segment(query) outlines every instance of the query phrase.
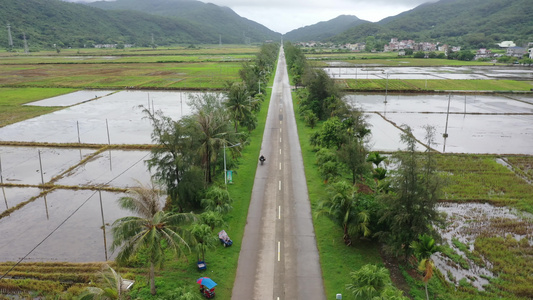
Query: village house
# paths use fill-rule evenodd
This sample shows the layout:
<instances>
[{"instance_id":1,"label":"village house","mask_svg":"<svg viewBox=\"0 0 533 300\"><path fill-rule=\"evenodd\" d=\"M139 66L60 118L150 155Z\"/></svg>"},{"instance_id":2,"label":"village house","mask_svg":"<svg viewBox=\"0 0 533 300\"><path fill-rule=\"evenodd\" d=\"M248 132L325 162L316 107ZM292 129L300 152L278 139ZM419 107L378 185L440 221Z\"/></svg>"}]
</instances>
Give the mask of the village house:
<instances>
[{"instance_id":1,"label":"village house","mask_svg":"<svg viewBox=\"0 0 533 300\"><path fill-rule=\"evenodd\" d=\"M496 44L500 47L503 48L516 47L516 44L512 41L503 41L503 42Z\"/></svg>"},{"instance_id":2,"label":"village house","mask_svg":"<svg viewBox=\"0 0 533 300\"><path fill-rule=\"evenodd\" d=\"M418 44L418 49L416 50L423 51L436 51L437 49L437 45L432 43L426 42L422 42Z\"/></svg>"},{"instance_id":3,"label":"village house","mask_svg":"<svg viewBox=\"0 0 533 300\"><path fill-rule=\"evenodd\" d=\"M397 38L392 38L389 44L384 45L384 52L398 51L401 50L409 49L413 49L415 44L416 44L414 40L404 40L400 41L399 42Z\"/></svg>"},{"instance_id":4,"label":"village house","mask_svg":"<svg viewBox=\"0 0 533 300\"><path fill-rule=\"evenodd\" d=\"M353 52L357 52L364 51L366 46L366 44L364 43L356 43L354 44L346 44L345 43L344 48L348 49Z\"/></svg>"},{"instance_id":5,"label":"village house","mask_svg":"<svg viewBox=\"0 0 533 300\"><path fill-rule=\"evenodd\" d=\"M411 49L414 51L423 51L428 52L437 51L438 47L438 42L437 44L428 42L423 42L417 43L413 40L402 40L400 41L396 38L392 38L388 44L384 45L384 52L400 51L403 50Z\"/></svg>"},{"instance_id":6,"label":"village house","mask_svg":"<svg viewBox=\"0 0 533 300\"><path fill-rule=\"evenodd\" d=\"M478 50L477 51L474 59L476 60L482 58L489 58L493 57L493 52L492 54L491 50L485 48L481 48Z\"/></svg>"},{"instance_id":7,"label":"village house","mask_svg":"<svg viewBox=\"0 0 533 300\"><path fill-rule=\"evenodd\" d=\"M520 47L508 47L506 53L507 56L516 57L522 57L525 53L526 55L527 51L526 48Z\"/></svg>"}]
</instances>

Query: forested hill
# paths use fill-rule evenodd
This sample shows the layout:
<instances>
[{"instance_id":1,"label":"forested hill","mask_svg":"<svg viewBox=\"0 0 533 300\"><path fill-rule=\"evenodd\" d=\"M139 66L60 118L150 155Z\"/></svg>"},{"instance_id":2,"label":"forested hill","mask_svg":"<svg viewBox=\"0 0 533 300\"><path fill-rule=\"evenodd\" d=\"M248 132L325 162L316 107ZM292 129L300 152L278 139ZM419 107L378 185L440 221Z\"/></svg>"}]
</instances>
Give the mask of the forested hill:
<instances>
[{"instance_id":1,"label":"forested hill","mask_svg":"<svg viewBox=\"0 0 533 300\"><path fill-rule=\"evenodd\" d=\"M206 3L195 0L118 0L114 1L99 1L88 3L91 6L108 10L131 10L143 12L155 15L164 16L186 21L207 34L215 38L218 43L219 33L223 43L243 43L245 38L250 38L253 42L277 39L281 38L281 35L256 22L247 19L240 16L228 7L223 7L210 3Z\"/></svg>"},{"instance_id":2,"label":"forested hill","mask_svg":"<svg viewBox=\"0 0 533 300\"><path fill-rule=\"evenodd\" d=\"M338 17L328 21L320 22L316 24L307 26L297 29L293 30L289 32L284 35L284 39L292 41L321 41L336 35L352 27L356 26L360 24L368 23L368 21L362 20L355 16L349 15L342 15Z\"/></svg>"},{"instance_id":3,"label":"forested hill","mask_svg":"<svg viewBox=\"0 0 533 300\"><path fill-rule=\"evenodd\" d=\"M531 0L442 0L437 2L424 4L412 10L384 19L377 23L354 26L348 30L327 40L338 43L357 42L364 42L367 36L374 36L378 40L388 42L393 36L402 39L413 39L417 41L436 41L458 45L469 46L473 48L484 47L492 47L497 42L512 40L518 45L533 41L533 6Z\"/></svg>"},{"instance_id":4,"label":"forested hill","mask_svg":"<svg viewBox=\"0 0 533 300\"><path fill-rule=\"evenodd\" d=\"M23 48L23 35L25 34L30 50L56 45L61 48L68 47L80 48L94 44L107 44L114 43L135 44L141 46L151 45L153 36L155 44L159 45L201 43L219 43L219 33L223 43L244 43L243 30L250 42L262 42L266 39L276 38L280 35L268 30L265 34L247 34L244 29L231 32L215 31L187 20L174 17L159 16L137 11L119 11L105 10L85 5L57 0L1 0L0 5L0 17L4 30L4 38L0 38L0 47L8 48L8 41L5 25L10 24L14 48Z\"/></svg>"}]
</instances>

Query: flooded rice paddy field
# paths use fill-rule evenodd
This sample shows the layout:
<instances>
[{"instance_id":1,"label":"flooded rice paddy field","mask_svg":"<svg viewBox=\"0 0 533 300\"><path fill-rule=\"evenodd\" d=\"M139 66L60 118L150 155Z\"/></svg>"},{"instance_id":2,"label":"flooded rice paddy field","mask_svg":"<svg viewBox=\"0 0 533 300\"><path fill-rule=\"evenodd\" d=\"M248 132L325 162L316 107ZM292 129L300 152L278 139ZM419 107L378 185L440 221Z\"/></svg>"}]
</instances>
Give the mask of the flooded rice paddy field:
<instances>
[{"instance_id":1,"label":"flooded rice paddy field","mask_svg":"<svg viewBox=\"0 0 533 300\"><path fill-rule=\"evenodd\" d=\"M43 240L45 241L23 260L27 262L36 261L62 261L79 262L106 261L104 242L109 246L112 241L110 226L116 219L129 215L129 213L122 210L117 206L115 200L124 195L120 193L101 192L102 205L100 205L100 195L98 191L84 190L66 190L60 189L50 192L44 197L39 197L7 217L0 219L0 261L17 261L22 258ZM112 259L116 255L108 250L108 259ZM106 230L106 236L104 240L103 225Z\"/></svg>"},{"instance_id":2,"label":"flooded rice paddy field","mask_svg":"<svg viewBox=\"0 0 533 300\"><path fill-rule=\"evenodd\" d=\"M448 280L458 283L462 279L466 279L476 288L481 289L490 282L486 279L498 276L490 271L491 265L490 261L483 259L481 264L472 260L452 242L453 238L457 240L468 247L466 250L471 252L475 250L474 243L477 237L481 235L493 235L504 237L510 234L517 240L527 239L531 245L533 242L533 216L519 213L515 210L504 207L495 207L489 204L483 203L442 203L438 205L437 210L447 215L446 222L446 227L438 229L443 241L449 245L455 252L460 254L466 260L467 266L466 268L460 265L441 253L434 254L432 258L440 271L447 276ZM512 222L524 222L528 234L509 233L505 227L495 227L493 223L506 224Z\"/></svg>"},{"instance_id":3,"label":"flooded rice paddy field","mask_svg":"<svg viewBox=\"0 0 533 300\"><path fill-rule=\"evenodd\" d=\"M26 261L61 261L82 262L101 261L105 260L103 242L102 217L98 190L105 187L120 190L136 185L136 181L143 183L149 182L150 175L143 161L149 157L149 151L121 150L114 150L99 152L92 150L19 147L0 147L0 152L2 160L3 182L11 185L1 188L0 214L21 204L21 207L0 220L0 261L16 261L28 253L49 234L53 234L24 260ZM116 219L131 214L117 207L116 200L125 195L121 192L102 191L102 206L107 229ZM54 190L43 190L37 187L42 180L46 183L54 183L58 188ZM41 152L42 170L39 163L38 151ZM90 190L76 190L79 188L90 188ZM112 241L108 231L107 240ZM68 221L57 228L64 220ZM111 252L107 258L112 258Z\"/></svg>"},{"instance_id":4,"label":"flooded rice paddy field","mask_svg":"<svg viewBox=\"0 0 533 300\"><path fill-rule=\"evenodd\" d=\"M405 124L410 126L416 138L420 141L424 141L425 133L424 126L429 125L436 128L436 139L433 148L438 151L449 153L517 154L533 155L533 97L510 98L502 96L456 95L360 95L351 94L346 99L349 104L360 109L368 115L372 130L373 150L384 151L395 151L402 148L400 141L401 130L397 127ZM443 135L446 131L448 138L444 139Z\"/></svg>"},{"instance_id":5,"label":"flooded rice paddy field","mask_svg":"<svg viewBox=\"0 0 533 300\"><path fill-rule=\"evenodd\" d=\"M24 261L62 261L83 262L105 260L104 241L110 246L110 226L116 219L131 214L117 207L116 200L125 194L118 191L102 191L102 207L98 190L104 187L120 190L133 186L137 182L146 183L151 178L144 161L149 158L149 151L137 150L118 150L76 149L45 147L21 147L1 146L0 153L3 187L0 196L0 214L20 204L18 209L0 220L0 261L16 261L27 255ZM142 105L153 110L161 109L168 116L178 119L191 113L191 108L187 106L190 92L131 91L83 91L35 102L30 105L67 106L63 110L0 128L0 141L72 143L110 144L151 144L151 126L139 106ZM448 120L448 137L445 152L517 154L533 154L533 98L522 95L513 99L501 96L461 96L453 95L450 100L450 114ZM385 103L385 95L349 95L346 102L365 111L372 126L372 139L370 143L372 150L393 151L405 148L400 142L400 125L408 123L419 141L425 140L422 126L430 124L437 128L437 150L442 150L449 96L419 95L388 95ZM52 183L60 188L45 193L37 186L43 182ZM108 259L113 258L114 253L108 253ZM107 229L105 240L102 227ZM419 144L418 149L423 150L424 146ZM102 224L102 209L105 218ZM34 251L29 252L44 240Z\"/></svg>"},{"instance_id":6,"label":"flooded rice paddy field","mask_svg":"<svg viewBox=\"0 0 533 300\"><path fill-rule=\"evenodd\" d=\"M486 80L493 79L533 80L533 69L524 67L481 67L477 66L439 67L369 67L346 66L344 65L340 67L329 67L323 68L332 78L339 79L387 79L387 74L389 79L413 79L444 80L449 79L453 80L466 79Z\"/></svg>"},{"instance_id":7,"label":"flooded rice paddy field","mask_svg":"<svg viewBox=\"0 0 533 300\"><path fill-rule=\"evenodd\" d=\"M148 108L153 111L163 110L166 115L176 119L191 114L191 109L187 104L190 95L194 95L198 93L152 91L148 92L130 91L123 91L112 93L105 91L103 96L95 97L95 91L88 93L78 94L79 92L32 103L36 105L50 104L56 106L63 106L72 103L80 103L59 111L0 128L0 141L42 142L55 143L70 143L109 144L150 144L152 127L141 106Z\"/></svg>"}]
</instances>

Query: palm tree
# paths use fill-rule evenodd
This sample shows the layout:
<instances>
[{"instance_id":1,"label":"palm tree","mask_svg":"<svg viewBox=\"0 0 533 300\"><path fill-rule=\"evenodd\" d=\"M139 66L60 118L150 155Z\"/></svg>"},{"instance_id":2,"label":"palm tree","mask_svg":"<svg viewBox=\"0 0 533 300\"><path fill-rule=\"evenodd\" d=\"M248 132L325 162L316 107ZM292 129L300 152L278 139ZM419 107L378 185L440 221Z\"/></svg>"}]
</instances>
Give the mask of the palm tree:
<instances>
[{"instance_id":1,"label":"palm tree","mask_svg":"<svg viewBox=\"0 0 533 300\"><path fill-rule=\"evenodd\" d=\"M253 106L252 101L254 101L251 97L249 92L245 84L237 82L231 83L229 82L225 84L228 91L226 95L227 99L224 104L229 111L232 117L234 123L235 133L239 132L238 131L238 126L241 125L247 127L250 131L256 128L257 120L253 112Z\"/></svg>"},{"instance_id":2,"label":"palm tree","mask_svg":"<svg viewBox=\"0 0 533 300\"><path fill-rule=\"evenodd\" d=\"M237 144L235 134L231 134L230 119L228 114L222 104L221 100L218 96L211 94L205 94L202 96L198 96L188 103L196 110L194 115L187 119L188 124L193 131L192 135L196 137L199 144L197 148L201 158L201 163L204 168L205 176L205 183L212 183L212 163L217 161L217 155L223 147L225 145Z\"/></svg>"},{"instance_id":3,"label":"palm tree","mask_svg":"<svg viewBox=\"0 0 533 300\"><path fill-rule=\"evenodd\" d=\"M190 245L195 243L194 238L190 232L182 227L190 224L197 218L192 214L186 213L175 213L163 211L160 200L161 194L153 185L148 187L140 184L137 186L128 190L129 195L118 200L120 206L138 215L121 218L115 221L112 228L113 240L111 251L121 248L115 260L120 263L124 263L141 251L145 252L150 266L150 284L152 296L156 294L155 283L155 265L162 267L165 259L166 250L175 255L181 255L184 249L190 251Z\"/></svg>"},{"instance_id":4,"label":"palm tree","mask_svg":"<svg viewBox=\"0 0 533 300\"><path fill-rule=\"evenodd\" d=\"M102 280L100 287L88 287L80 294L79 299L82 300L101 300L122 299L122 292L121 288L122 282L122 277L112 268L108 265L104 264L101 271L99 273Z\"/></svg>"},{"instance_id":5,"label":"palm tree","mask_svg":"<svg viewBox=\"0 0 533 300\"><path fill-rule=\"evenodd\" d=\"M206 224L196 224L191 227L191 232L194 236L196 238L197 242L196 248L198 261L200 261L200 256L202 257L201 261L205 261L205 253L209 248L213 248L218 240L218 238L214 235L210 226Z\"/></svg>"},{"instance_id":6,"label":"palm tree","mask_svg":"<svg viewBox=\"0 0 533 300\"><path fill-rule=\"evenodd\" d=\"M213 211L204 211L200 216L202 222L207 225L208 225L213 231L215 227L223 227L227 225L223 218L223 216L221 213Z\"/></svg>"},{"instance_id":7,"label":"palm tree","mask_svg":"<svg viewBox=\"0 0 533 300\"><path fill-rule=\"evenodd\" d=\"M367 237L370 233L369 224L369 216L366 211L362 211L358 206L359 202L359 195L353 186L345 181L340 181L333 184L328 188L330 196L319 203L319 208L317 216L324 215L329 217L343 228L343 238L346 245L351 245L351 235L360 234Z\"/></svg>"},{"instance_id":8,"label":"palm tree","mask_svg":"<svg viewBox=\"0 0 533 300\"><path fill-rule=\"evenodd\" d=\"M386 288L391 285L388 268L380 267L370 264L368 264L363 266L357 271L349 273L353 283L346 285L347 290L351 291L355 299L372 299L376 297L379 297Z\"/></svg>"},{"instance_id":9,"label":"palm tree","mask_svg":"<svg viewBox=\"0 0 533 300\"><path fill-rule=\"evenodd\" d=\"M379 152L373 152L368 155L367 160L368 162L372 162L374 164L375 168L378 168L381 162L387 159L387 157L386 156L382 156Z\"/></svg>"},{"instance_id":10,"label":"palm tree","mask_svg":"<svg viewBox=\"0 0 533 300\"><path fill-rule=\"evenodd\" d=\"M434 262L431 258L432 254L440 251L440 247L435 244L435 240L430 236L426 234L422 234L424 235L419 235L418 241L413 241L410 246L414 251L414 255L419 260L419 264L418 269L424 272L424 276L423 280L425 285L426 298L429 300L428 291L428 281L432 278L433 274L434 266L435 268Z\"/></svg>"},{"instance_id":11,"label":"palm tree","mask_svg":"<svg viewBox=\"0 0 533 300\"><path fill-rule=\"evenodd\" d=\"M206 211L213 211L218 212L222 214L228 213L232 208L231 204L233 201L228 191L219 187L215 186L211 186L207 191L204 199L201 200L202 205Z\"/></svg>"}]
</instances>

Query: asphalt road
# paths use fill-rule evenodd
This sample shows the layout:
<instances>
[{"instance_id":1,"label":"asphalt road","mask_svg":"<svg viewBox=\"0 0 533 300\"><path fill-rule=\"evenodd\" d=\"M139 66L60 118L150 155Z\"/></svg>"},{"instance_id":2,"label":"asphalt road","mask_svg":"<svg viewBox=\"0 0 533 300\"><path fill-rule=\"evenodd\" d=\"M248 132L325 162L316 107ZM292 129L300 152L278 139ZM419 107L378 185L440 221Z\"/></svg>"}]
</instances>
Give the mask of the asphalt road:
<instances>
[{"instance_id":1,"label":"asphalt road","mask_svg":"<svg viewBox=\"0 0 533 300\"><path fill-rule=\"evenodd\" d=\"M281 49L263 138L261 152L267 159L264 165L259 165L257 169L237 270L236 278L232 293L232 300L266 299L282 300L287 299L326 299L312 219L303 163L293 110L291 92L283 49Z\"/></svg>"}]
</instances>

